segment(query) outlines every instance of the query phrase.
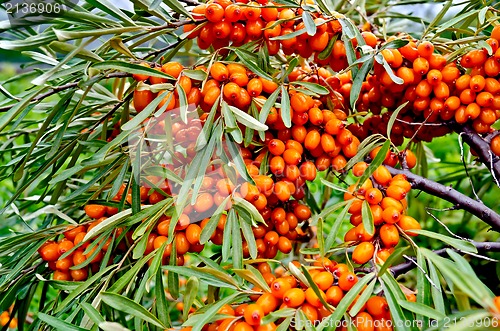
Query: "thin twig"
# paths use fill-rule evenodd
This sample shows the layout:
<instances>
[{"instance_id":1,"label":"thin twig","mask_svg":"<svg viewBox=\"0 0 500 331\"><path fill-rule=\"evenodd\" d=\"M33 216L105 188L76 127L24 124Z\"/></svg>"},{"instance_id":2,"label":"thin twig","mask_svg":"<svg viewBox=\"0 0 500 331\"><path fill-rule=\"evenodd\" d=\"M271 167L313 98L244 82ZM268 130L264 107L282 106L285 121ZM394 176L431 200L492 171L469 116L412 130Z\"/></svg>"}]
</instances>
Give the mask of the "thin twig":
<instances>
[{"instance_id":1,"label":"thin twig","mask_svg":"<svg viewBox=\"0 0 500 331\"><path fill-rule=\"evenodd\" d=\"M461 193L450 186L446 186L423 177L414 174L410 172L386 166L392 175L401 174L405 175L414 188L425 192L450 202L457 206L459 208L469 212L485 222L495 230L500 232L500 215L485 205L481 201L477 201Z\"/></svg>"},{"instance_id":2,"label":"thin twig","mask_svg":"<svg viewBox=\"0 0 500 331\"><path fill-rule=\"evenodd\" d=\"M415 258L410 258L408 262L403 263L390 268L389 269L395 278L396 277L409 271L416 267L415 262ZM500 242L472 242L478 251L486 252L490 251L492 252L496 252L500 251ZM461 252L453 248L444 248L439 250L434 251L434 253L440 256L447 255L447 250L450 249L457 252ZM466 252L462 253L470 254Z\"/></svg>"},{"instance_id":3,"label":"thin twig","mask_svg":"<svg viewBox=\"0 0 500 331\"><path fill-rule=\"evenodd\" d=\"M452 122L451 126L454 131L462 135L464 141L476 152L481 162L489 169L492 174L497 186L500 186L498 179L500 179L500 159L498 156L494 156L491 152L491 148L489 142L484 139L478 134L468 126L462 126L455 123L454 125Z\"/></svg>"},{"instance_id":4,"label":"thin twig","mask_svg":"<svg viewBox=\"0 0 500 331\"><path fill-rule=\"evenodd\" d=\"M51 90L36 97L31 100L31 103L37 102L42 100L48 97L58 93L64 90L72 89L73 88L77 87L80 81L80 80L60 86L52 87ZM120 72L116 72L118 73L113 73L103 77L103 79L116 78L125 77L129 77L130 75L131 74ZM0 112L2 111L6 111L10 109L16 105L10 105L8 106L0 107Z\"/></svg>"}]
</instances>

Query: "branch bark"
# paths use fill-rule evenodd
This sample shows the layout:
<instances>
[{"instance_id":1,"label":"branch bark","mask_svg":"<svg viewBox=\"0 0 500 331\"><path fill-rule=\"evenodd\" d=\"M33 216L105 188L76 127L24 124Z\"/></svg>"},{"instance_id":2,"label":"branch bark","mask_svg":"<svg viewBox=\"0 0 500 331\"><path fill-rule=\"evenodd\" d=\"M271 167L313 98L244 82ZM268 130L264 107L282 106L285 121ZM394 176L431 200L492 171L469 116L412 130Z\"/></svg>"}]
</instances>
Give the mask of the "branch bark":
<instances>
[{"instance_id":1,"label":"branch bark","mask_svg":"<svg viewBox=\"0 0 500 331\"><path fill-rule=\"evenodd\" d=\"M476 216L492 227L496 231L500 232L500 215L485 205L480 201L475 200L461 193L450 186L446 186L420 176L414 174L410 172L386 166L392 175L401 174L405 175L412 186L412 188L418 189L452 203L458 208L467 211Z\"/></svg>"},{"instance_id":2,"label":"branch bark","mask_svg":"<svg viewBox=\"0 0 500 331\"><path fill-rule=\"evenodd\" d=\"M468 126L463 126L456 124L452 124L451 126L455 132L459 133L463 137L463 141L466 143L477 153L480 160L490 171L495 178L497 185L500 178L500 158L492 153L490 145L488 141L484 139L480 136Z\"/></svg>"},{"instance_id":3,"label":"branch bark","mask_svg":"<svg viewBox=\"0 0 500 331\"><path fill-rule=\"evenodd\" d=\"M395 278L396 277L409 271L417 267L415 258L412 258L412 260L395 266L390 268L389 269ZM477 248L478 252L496 252L500 251L500 242L473 242L474 246ZM444 248L433 252L441 256L447 255L447 249L450 249L454 251L461 252L457 250L452 248Z\"/></svg>"}]
</instances>

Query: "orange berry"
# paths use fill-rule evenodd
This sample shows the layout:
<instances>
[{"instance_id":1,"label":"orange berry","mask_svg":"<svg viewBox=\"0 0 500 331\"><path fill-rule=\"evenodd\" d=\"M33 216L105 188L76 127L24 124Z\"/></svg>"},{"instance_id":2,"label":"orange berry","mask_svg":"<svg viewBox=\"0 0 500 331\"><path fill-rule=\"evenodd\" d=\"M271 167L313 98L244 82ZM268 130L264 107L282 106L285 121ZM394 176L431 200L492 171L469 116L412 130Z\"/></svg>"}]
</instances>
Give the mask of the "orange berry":
<instances>
[{"instance_id":1,"label":"orange berry","mask_svg":"<svg viewBox=\"0 0 500 331\"><path fill-rule=\"evenodd\" d=\"M304 302L306 297L304 291L301 289L297 288L293 288L286 291L283 296L283 301L288 307L295 308L301 306Z\"/></svg>"},{"instance_id":2,"label":"orange berry","mask_svg":"<svg viewBox=\"0 0 500 331\"><path fill-rule=\"evenodd\" d=\"M350 272L346 272L341 274L338 280L338 286L344 291L348 291L357 283L358 279L358 278L354 273Z\"/></svg>"},{"instance_id":3,"label":"orange berry","mask_svg":"<svg viewBox=\"0 0 500 331\"><path fill-rule=\"evenodd\" d=\"M256 325L260 325L261 320L264 316L264 312L261 306L260 306L256 304L251 304L247 306L245 310L244 315L245 322L251 325L255 326Z\"/></svg>"},{"instance_id":4,"label":"orange berry","mask_svg":"<svg viewBox=\"0 0 500 331\"><path fill-rule=\"evenodd\" d=\"M370 259L372 259L374 254L375 248L373 244L369 242L362 242L355 248L352 255L352 259L355 263L359 264L363 264L367 263Z\"/></svg>"}]
</instances>

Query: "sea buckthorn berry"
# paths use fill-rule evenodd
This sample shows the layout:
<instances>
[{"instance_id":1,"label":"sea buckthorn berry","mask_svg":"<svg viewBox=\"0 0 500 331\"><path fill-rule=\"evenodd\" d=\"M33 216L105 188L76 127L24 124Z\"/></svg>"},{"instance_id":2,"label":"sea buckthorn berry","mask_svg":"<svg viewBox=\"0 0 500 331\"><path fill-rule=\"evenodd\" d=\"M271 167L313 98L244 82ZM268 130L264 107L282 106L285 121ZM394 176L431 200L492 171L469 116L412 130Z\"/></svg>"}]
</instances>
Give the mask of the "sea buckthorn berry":
<instances>
[{"instance_id":1,"label":"sea buckthorn berry","mask_svg":"<svg viewBox=\"0 0 500 331\"><path fill-rule=\"evenodd\" d=\"M277 308L279 303L277 299L270 293L263 293L256 302L257 305L261 307L265 315L273 311Z\"/></svg>"},{"instance_id":2,"label":"sea buckthorn berry","mask_svg":"<svg viewBox=\"0 0 500 331\"><path fill-rule=\"evenodd\" d=\"M378 183L385 186L391 181L392 177L392 176L387 168L383 166L380 166L374 171L373 176L373 177L377 183Z\"/></svg>"},{"instance_id":3,"label":"sea buckthorn berry","mask_svg":"<svg viewBox=\"0 0 500 331\"><path fill-rule=\"evenodd\" d=\"M495 155L500 156L500 135L497 135L491 140L490 145L491 150Z\"/></svg>"},{"instance_id":4,"label":"sea buckthorn berry","mask_svg":"<svg viewBox=\"0 0 500 331\"><path fill-rule=\"evenodd\" d=\"M330 272L326 271L322 271L313 276L313 281L317 284L318 288L324 291L328 290L332 285L334 281L334 277L333 276Z\"/></svg>"},{"instance_id":5,"label":"sea buckthorn berry","mask_svg":"<svg viewBox=\"0 0 500 331\"><path fill-rule=\"evenodd\" d=\"M56 243L51 243L44 246L40 249L40 253L41 257L44 261L51 262L57 261L60 255L59 252L59 245Z\"/></svg>"},{"instance_id":6,"label":"sea buckthorn berry","mask_svg":"<svg viewBox=\"0 0 500 331\"><path fill-rule=\"evenodd\" d=\"M420 43L417 48L419 55L423 57L428 58L432 55L434 50L434 45L430 42L428 41L424 41Z\"/></svg>"},{"instance_id":7,"label":"sea buckthorn berry","mask_svg":"<svg viewBox=\"0 0 500 331\"><path fill-rule=\"evenodd\" d=\"M231 22L236 22L239 20L244 16L242 7L236 4L230 4L225 8L225 12L224 17L226 21Z\"/></svg>"},{"instance_id":8,"label":"sea buckthorn berry","mask_svg":"<svg viewBox=\"0 0 500 331\"><path fill-rule=\"evenodd\" d=\"M250 96L252 97L256 97L260 95L262 91L262 83L260 79L261 78L254 78L250 80L247 85L247 90Z\"/></svg>"},{"instance_id":9,"label":"sea buckthorn berry","mask_svg":"<svg viewBox=\"0 0 500 331\"><path fill-rule=\"evenodd\" d=\"M249 2L247 7L244 8L244 14L246 18L250 21L252 21L256 20L260 17L261 13L261 7L258 3L254 2Z\"/></svg>"},{"instance_id":10,"label":"sea buckthorn berry","mask_svg":"<svg viewBox=\"0 0 500 331\"><path fill-rule=\"evenodd\" d=\"M366 303L366 308L368 313L376 319L380 319L386 317L389 312L389 307L386 299L382 297L378 296L371 296Z\"/></svg>"},{"instance_id":11,"label":"sea buckthorn berry","mask_svg":"<svg viewBox=\"0 0 500 331\"><path fill-rule=\"evenodd\" d=\"M372 259L374 254L375 248L373 244L369 242L362 242L355 248L352 255L352 259L355 263L359 264L363 264L367 263L370 259Z\"/></svg>"},{"instance_id":12,"label":"sea buckthorn berry","mask_svg":"<svg viewBox=\"0 0 500 331\"><path fill-rule=\"evenodd\" d=\"M282 252L286 254L290 253L291 252L293 247L291 241L286 237L282 236L279 238L278 245L278 249Z\"/></svg>"},{"instance_id":13,"label":"sea buckthorn berry","mask_svg":"<svg viewBox=\"0 0 500 331\"><path fill-rule=\"evenodd\" d=\"M338 286L344 291L348 291L357 283L358 279L358 278L354 273L350 272L345 272L340 275L338 281Z\"/></svg>"},{"instance_id":14,"label":"sea buckthorn berry","mask_svg":"<svg viewBox=\"0 0 500 331\"><path fill-rule=\"evenodd\" d=\"M285 279L281 278L277 278L270 286L271 290L271 292L276 298L281 300L286 292L287 291L292 288L291 284Z\"/></svg>"},{"instance_id":15,"label":"sea buckthorn berry","mask_svg":"<svg viewBox=\"0 0 500 331\"><path fill-rule=\"evenodd\" d=\"M398 230L394 225L390 224L383 224L379 231L380 237L385 247L391 248L396 246L399 242L399 234Z\"/></svg>"},{"instance_id":16,"label":"sea buckthorn berry","mask_svg":"<svg viewBox=\"0 0 500 331\"><path fill-rule=\"evenodd\" d=\"M69 281L72 279L71 276L70 272L66 270L55 270L53 276L53 280L62 281ZM9 327L13 328L10 326L9 326Z\"/></svg>"},{"instance_id":17,"label":"sea buckthorn berry","mask_svg":"<svg viewBox=\"0 0 500 331\"><path fill-rule=\"evenodd\" d=\"M415 60L413 63L413 69L416 73L420 75L424 75L428 72L429 68L429 62L424 58L421 57L416 59Z\"/></svg>"},{"instance_id":18,"label":"sea buckthorn berry","mask_svg":"<svg viewBox=\"0 0 500 331\"><path fill-rule=\"evenodd\" d=\"M84 210L87 215L89 217L97 219L105 216L106 210L106 206L99 205L93 204L89 204L84 207Z\"/></svg>"},{"instance_id":19,"label":"sea buckthorn berry","mask_svg":"<svg viewBox=\"0 0 500 331\"><path fill-rule=\"evenodd\" d=\"M383 194L382 193L379 189L375 188L369 188L367 191L366 189L365 198L370 204L377 204L381 202L383 198Z\"/></svg>"},{"instance_id":20,"label":"sea buckthorn berry","mask_svg":"<svg viewBox=\"0 0 500 331\"><path fill-rule=\"evenodd\" d=\"M225 98L233 101L237 99L240 95L240 86L239 86L235 83L231 82L231 83L226 84L223 89L223 93Z\"/></svg>"},{"instance_id":21,"label":"sea buckthorn berry","mask_svg":"<svg viewBox=\"0 0 500 331\"><path fill-rule=\"evenodd\" d=\"M321 307L323 305L320 299L316 294L312 287L309 287L305 292L305 298L308 303L317 308ZM326 301L326 296L324 292L320 289L319 290L320 294L322 298Z\"/></svg>"},{"instance_id":22,"label":"sea buckthorn berry","mask_svg":"<svg viewBox=\"0 0 500 331\"><path fill-rule=\"evenodd\" d=\"M307 112L309 109L308 105L307 96L300 92L298 92L293 95L290 100L291 104L291 106L295 112L302 113Z\"/></svg>"},{"instance_id":23,"label":"sea buckthorn berry","mask_svg":"<svg viewBox=\"0 0 500 331\"><path fill-rule=\"evenodd\" d=\"M408 230L420 230L421 228L419 222L412 217L407 215L403 215L398 223L398 226L400 226L402 230L406 233L411 236L416 236L419 235Z\"/></svg>"},{"instance_id":24,"label":"sea buckthorn berry","mask_svg":"<svg viewBox=\"0 0 500 331\"><path fill-rule=\"evenodd\" d=\"M268 148L271 154L276 155L280 155L284 153L285 149L285 145L282 140L276 139L271 139L268 144Z\"/></svg>"},{"instance_id":25,"label":"sea buckthorn berry","mask_svg":"<svg viewBox=\"0 0 500 331\"><path fill-rule=\"evenodd\" d=\"M353 323L357 330L360 331L374 331L375 329L375 324L373 319L371 315L365 312L359 312L354 319Z\"/></svg>"},{"instance_id":26,"label":"sea buckthorn berry","mask_svg":"<svg viewBox=\"0 0 500 331\"><path fill-rule=\"evenodd\" d=\"M225 11L224 8L220 5L216 3L211 3L206 7L205 11L205 15L208 21L216 23L219 22L224 18Z\"/></svg>"},{"instance_id":27,"label":"sea buckthorn berry","mask_svg":"<svg viewBox=\"0 0 500 331\"><path fill-rule=\"evenodd\" d=\"M214 62L210 69L210 73L212 77L216 80L221 82L227 80L229 76L229 73L227 68L223 63L219 62Z\"/></svg>"},{"instance_id":28,"label":"sea buckthorn berry","mask_svg":"<svg viewBox=\"0 0 500 331\"><path fill-rule=\"evenodd\" d=\"M306 297L304 292L302 289L298 288L291 288L284 293L283 297L283 301L288 307L295 308L301 306L304 302Z\"/></svg>"},{"instance_id":29,"label":"sea buckthorn berry","mask_svg":"<svg viewBox=\"0 0 500 331\"><path fill-rule=\"evenodd\" d=\"M344 293L342 289L338 286L332 286L325 292L327 304L328 303L336 307L338 304L342 299L344 295Z\"/></svg>"},{"instance_id":30,"label":"sea buckthorn berry","mask_svg":"<svg viewBox=\"0 0 500 331\"><path fill-rule=\"evenodd\" d=\"M178 62L167 62L169 63L165 63L161 68L161 71L175 78L179 78L180 75L183 69L184 69L183 65ZM188 92L187 90L186 93Z\"/></svg>"},{"instance_id":31,"label":"sea buckthorn berry","mask_svg":"<svg viewBox=\"0 0 500 331\"><path fill-rule=\"evenodd\" d=\"M395 185L389 185L386 190L386 196L393 198L397 200L401 200L405 198L406 196L407 190L402 187Z\"/></svg>"}]
</instances>

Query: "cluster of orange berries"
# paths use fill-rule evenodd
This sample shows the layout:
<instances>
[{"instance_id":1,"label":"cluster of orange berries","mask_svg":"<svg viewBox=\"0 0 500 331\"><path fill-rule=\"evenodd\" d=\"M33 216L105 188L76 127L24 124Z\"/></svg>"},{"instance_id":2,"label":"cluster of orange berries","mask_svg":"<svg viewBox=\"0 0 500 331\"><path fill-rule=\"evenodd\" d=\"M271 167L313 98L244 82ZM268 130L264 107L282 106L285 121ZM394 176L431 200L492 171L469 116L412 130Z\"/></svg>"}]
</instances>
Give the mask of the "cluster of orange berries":
<instances>
[{"instance_id":1,"label":"cluster of orange berries","mask_svg":"<svg viewBox=\"0 0 500 331\"><path fill-rule=\"evenodd\" d=\"M85 211L88 216L95 220L86 224L75 226L69 226L60 239L56 241L49 240L42 245L38 251L42 259L48 263L50 269L54 271L53 276L53 280L66 281L81 281L86 280L89 274L89 270L96 273L99 270L101 262L111 244L111 238L108 238L105 242L92 240L83 241L89 231L102 222L107 219L107 216L111 216L117 213L117 208L113 207L91 204L85 206ZM126 247L123 241L116 248L122 250ZM117 238L123 231L123 229L115 229ZM91 259L91 262L86 261Z\"/></svg>"},{"instance_id":2,"label":"cluster of orange berries","mask_svg":"<svg viewBox=\"0 0 500 331\"><path fill-rule=\"evenodd\" d=\"M446 57L434 52L434 46L431 42L410 40L406 45L398 49L384 49L381 53L401 82L397 84L380 64L374 63L374 75L369 75L363 84L358 104L358 110L371 112L375 115L365 120L360 132L360 139L374 133L386 133L391 111L408 102L398 115L399 121L393 126L391 140L398 145L402 143L404 137L410 138L416 135L417 139L429 141L433 138L447 133L451 130L444 125L421 127L420 123L435 123L452 120L460 124L469 123L477 133L483 134L492 131L491 127L500 117L500 51L499 47L500 28L496 27L491 37L486 41L492 50L492 55L488 55L488 50L483 48L470 51L459 59L448 63ZM384 114L379 115L384 107L390 110Z\"/></svg>"},{"instance_id":3,"label":"cluster of orange berries","mask_svg":"<svg viewBox=\"0 0 500 331\"><path fill-rule=\"evenodd\" d=\"M277 3L265 1L242 3L234 3L229 0L215 0L197 6L192 11L193 17L197 20L207 20L200 29L196 24L188 24L184 26L184 32L191 32L187 37L192 39L197 38L197 44L202 49L206 49L212 46L217 49L231 45L236 47L263 38L267 47L269 55L276 55L281 48L286 55L297 54L305 58L321 53L333 38L340 33L342 29L338 19L325 19L321 13L313 13L310 17L315 26L314 32L309 31L311 35L307 34L305 24L302 20L303 8L286 8ZM326 57L326 63L331 62L345 61L347 68L346 52L340 39L334 46L330 57ZM290 37L286 35L294 33Z\"/></svg>"},{"instance_id":4,"label":"cluster of orange berries","mask_svg":"<svg viewBox=\"0 0 500 331\"><path fill-rule=\"evenodd\" d=\"M404 214L407 207L406 197L411 189L411 185L403 174L393 176L385 166L381 165L374 172L370 178L360 185L355 184L350 186L344 196L344 200L353 200L348 211L351 215L350 222L354 227L345 234L344 241L358 243L352 254L352 260L358 264L364 264L376 257L382 261L386 261L400 241L400 231L404 231L407 235L414 236L417 235L406 231L422 229L420 225L413 217ZM368 203L375 227L374 233L369 233L363 224L362 211L363 203ZM353 167L352 174L358 177L362 176L368 165L364 162L359 162ZM406 156L406 161L411 169L414 165L414 155L409 152ZM373 158L378 151L374 150L371 154Z\"/></svg>"},{"instance_id":5,"label":"cluster of orange berries","mask_svg":"<svg viewBox=\"0 0 500 331\"><path fill-rule=\"evenodd\" d=\"M16 317L12 317L10 312L12 311L10 309L9 311L5 311L0 314L0 326L3 327L7 325L9 329L17 329L18 323L18 321Z\"/></svg>"},{"instance_id":6,"label":"cluster of orange berries","mask_svg":"<svg viewBox=\"0 0 500 331\"><path fill-rule=\"evenodd\" d=\"M347 265L324 258L320 258L309 267L308 271L320 294L320 298L312 287L305 283L283 268L277 268L274 275L268 262L259 263L258 267L271 292L265 292L257 286L253 288L253 292L261 292L250 296L250 301L232 306L227 304L221 308L218 314L229 316L204 326L203 330L208 331L222 330L239 331L274 331L283 322L283 318L264 324L263 319L269 314L284 308L301 309L313 326L328 317L346 294L358 281L358 275L351 271ZM353 323L359 331L374 330L374 325L378 326L377 330L392 330L391 317L387 300L381 296L371 296L353 318ZM414 294L408 294L406 299L414 302L416 298ZM354 306L356 299L350 307ZM182 330L189 330L189 327Z\"/></svg>"}]
</instances>

